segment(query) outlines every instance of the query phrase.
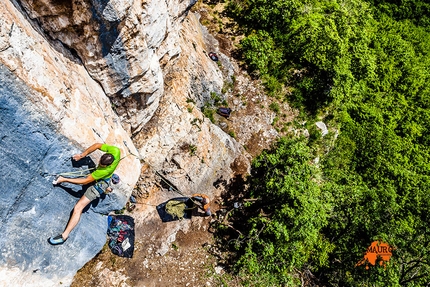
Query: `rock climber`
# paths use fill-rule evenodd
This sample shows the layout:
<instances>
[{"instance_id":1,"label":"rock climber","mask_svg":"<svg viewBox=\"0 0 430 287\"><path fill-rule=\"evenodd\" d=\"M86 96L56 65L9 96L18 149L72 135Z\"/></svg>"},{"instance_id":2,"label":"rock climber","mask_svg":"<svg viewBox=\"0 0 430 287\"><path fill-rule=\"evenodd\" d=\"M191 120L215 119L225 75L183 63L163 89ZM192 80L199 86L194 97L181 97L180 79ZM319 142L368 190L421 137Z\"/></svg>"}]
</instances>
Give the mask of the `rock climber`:
<instances>
[{"instance_id":1,"label":"rock climber","mask_svg":"<svg viewBox=\"0 0 430 287\"><path fill-rule=\"evenodd\" d=\"M96 199L109 188L109 181L111 177L114 184L118 183L119 179L117 175L113 174L120 161L120 149L117 147L100 143L95 143L88 148L82 153L73 156L73 160L77 161L87 156L98 149L106 153L101 156L98 166L95 171L94 171L85 178L67 178L60 176L52 183L56 185L66 182L74 184L82 184L80 185L93 184L88 187L84 194L75 205L71 216L63 233L49 238L48 242L53 245L63 244L68 238L71 231L75 228L79 221L82 213L85 207L94 200Z\"/></svg>"},{"instance_id":2,"label":"rock climber","mask_svg":"<svg viewBox=\"0 0 430 287\"><path fill-rule=\"evenodd\" d=\"M201 205L201 207L205 213L205 215L209 216L211 215L210 206L210 200L208 196L203 194L193 194L192 196L192 200L199 202Z\"/></svg>"}]
</instances>

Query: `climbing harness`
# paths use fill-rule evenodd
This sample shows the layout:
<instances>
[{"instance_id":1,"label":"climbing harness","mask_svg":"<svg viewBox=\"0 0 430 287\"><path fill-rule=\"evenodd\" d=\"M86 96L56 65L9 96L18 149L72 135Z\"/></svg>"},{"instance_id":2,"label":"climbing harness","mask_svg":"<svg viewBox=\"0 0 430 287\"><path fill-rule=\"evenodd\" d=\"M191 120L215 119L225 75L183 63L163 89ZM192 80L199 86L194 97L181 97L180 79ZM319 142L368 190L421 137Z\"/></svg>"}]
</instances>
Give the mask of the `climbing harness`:
<instances>
[{"instance_id":1,"label":"climbing harness","mask_svg":"<svg viewBox=\"0 0 430 287\"><path fill-rule=\"evenodd\" d=\"M111 178L110 176L109 178L107 178L101 179L94 184L94 188L98 191L100 195L106 192L110 186Z\"/></svg>"}]
</instances>

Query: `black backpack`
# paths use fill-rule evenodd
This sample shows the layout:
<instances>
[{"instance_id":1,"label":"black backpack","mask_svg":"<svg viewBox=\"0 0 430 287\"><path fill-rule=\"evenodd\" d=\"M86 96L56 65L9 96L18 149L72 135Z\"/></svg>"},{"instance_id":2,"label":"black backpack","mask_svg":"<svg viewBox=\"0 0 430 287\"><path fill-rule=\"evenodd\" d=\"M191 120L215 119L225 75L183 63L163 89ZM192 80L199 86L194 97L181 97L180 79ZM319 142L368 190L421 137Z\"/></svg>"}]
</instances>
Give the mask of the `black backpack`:
<instances>
[{"instance_id":1,"label":"black backpack","mask_svg":"<svg viewBox=\"0 0 430 287\"><path fill-rule=\"evenodd\" d=\"M219 107L217 112L218 114L227 118L230 116L232 110L229 108L223 107Z\"/></svg>"}]
</instances>

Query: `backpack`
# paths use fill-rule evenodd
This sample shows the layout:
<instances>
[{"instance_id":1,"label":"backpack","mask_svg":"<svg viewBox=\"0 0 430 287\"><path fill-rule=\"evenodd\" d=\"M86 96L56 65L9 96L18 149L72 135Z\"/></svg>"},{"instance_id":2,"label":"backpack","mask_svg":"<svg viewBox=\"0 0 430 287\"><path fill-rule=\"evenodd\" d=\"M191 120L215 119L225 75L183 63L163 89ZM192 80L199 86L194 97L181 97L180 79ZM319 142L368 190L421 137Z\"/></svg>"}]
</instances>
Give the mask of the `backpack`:
<instances>
[{"instance_id":1,"label":"backpack","mask_svg":"<svg viewBox=\"0 0 430 287\"><path fill-rule=\"evenodd\" d=\"M221 108L218 108L217 112L218 114L227 118L229 117L232 110L229 108L223 107L219 107Z\"/></svg>"}]
</instances>

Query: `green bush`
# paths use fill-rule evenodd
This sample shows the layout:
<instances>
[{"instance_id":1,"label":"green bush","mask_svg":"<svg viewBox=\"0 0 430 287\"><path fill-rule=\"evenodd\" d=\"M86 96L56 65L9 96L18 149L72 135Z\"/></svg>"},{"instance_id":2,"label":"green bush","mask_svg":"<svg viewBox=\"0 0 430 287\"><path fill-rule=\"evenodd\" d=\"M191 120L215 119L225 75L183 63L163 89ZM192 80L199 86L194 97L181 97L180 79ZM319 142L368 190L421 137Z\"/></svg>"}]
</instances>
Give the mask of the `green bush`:
<instances>
[{"instance_id":1,"label":"green bush","mask_svg":"<svg viewBox=\"0 0 430 287\"><path fill-rule=\"evenodd\" d=\"M277 114L279 113L280 109L280 107L278 103L276 102L272 102L269 106L269 108Z\"/></svg>"},{"instance_id":2,"label":"green bush","mask_svg":"<svg viewBox=\"0 0 430 287\"><path fill-rule=\"evenodd\" d=\"M215 110L211 108L207 105L206 105L202 107L202 111L203 115L209 119L212 123L215 123L215 117L214 119Z\"/></svg>"},{"instance_id":3,"label":"green bush","mask_svg":"<svg viewBox=\"0 0 430 287\"><path fill-rule=\"evenodd\" d=\"M250 286L283 286L296 281L293 270L304 266L310 261L314 262L315 266L324 266L328 264L328 254L334 248L320 231L327 225L331 209L331 194L324 194L315 180L320 177L319 172L310 162L313 157L311 149L307 146L305 139L290 139L282 138L272 150L264 152L253 161L250 183L250 198L262 198L259 202L246 207L246 212L256 215L249 218L247 228L242 233L247 234L247 239L237 264L243 275L247 273Z\"/></svg>"}]
</instances>

